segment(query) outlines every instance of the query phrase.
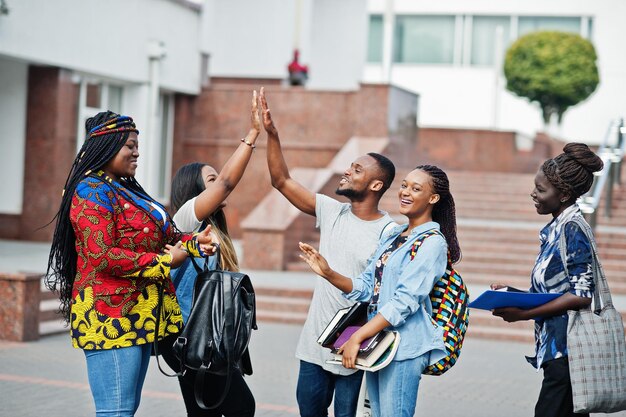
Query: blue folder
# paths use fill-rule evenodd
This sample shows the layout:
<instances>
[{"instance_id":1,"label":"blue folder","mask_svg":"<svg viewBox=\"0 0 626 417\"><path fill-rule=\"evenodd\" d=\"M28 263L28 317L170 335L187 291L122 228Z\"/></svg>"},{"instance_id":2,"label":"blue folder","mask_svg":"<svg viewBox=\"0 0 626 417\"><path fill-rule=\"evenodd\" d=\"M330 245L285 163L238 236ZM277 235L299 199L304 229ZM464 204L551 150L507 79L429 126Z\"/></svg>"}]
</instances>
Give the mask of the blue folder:
<instances>
[{"instance_id":1,"label":"blue folder","mask_svg":"<svg viewBox=\"0 0 626 417\"><path fill-rule=\"evenodd\" d=\"M564 294L558 293L539 293L521 292L505 291L487 290L470 303L468 307L478 309L491 310L503 307L517 307L523 309L530 309L548 302Z\"/></svg>"}]
</instances>

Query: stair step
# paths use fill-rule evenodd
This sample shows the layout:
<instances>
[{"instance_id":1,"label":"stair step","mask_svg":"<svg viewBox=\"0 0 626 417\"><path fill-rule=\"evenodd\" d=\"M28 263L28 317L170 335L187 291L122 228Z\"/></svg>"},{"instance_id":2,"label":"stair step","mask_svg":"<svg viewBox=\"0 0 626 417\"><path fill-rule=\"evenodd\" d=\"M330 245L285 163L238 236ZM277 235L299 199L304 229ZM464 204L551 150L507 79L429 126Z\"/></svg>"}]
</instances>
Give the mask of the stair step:
<instances>
[{"instance_id":1,"label":"stair step","mask_svg":"<svg viewBox=\"0 0 626 417\"><path fill-rule=\"evenodd\" d=\"M40 322L51 321L57 321L61 320L61 316L58 312L60 305L59 299L55 295L55 298L51 299L43 299L40 303L40 309L39 318Z\"/></svg>"},{"instance_id":2,"label":"stair step","mask_svg":"<svg viewBox=\"0 0 626 417\"><path fill-rule=\"evenodd\" d=\"M463 269L459 268L458 271L461 275L465 283L478 285L487 286L493 283L500 283L509 285L513 287L526 290L530 287L530 276L529 272L526 276L515 276L489 273L481 271L466 271ZM469 294L473 297L479 294Z\"/></svg>"},{"instance_id":3,"label":"stair step","mask_svg":"<svg viewBox=\"0 0 626 417\"><path fill-rule=\"evenodd\" d=\"M63 333L69 333L69 329L62 321L57 319L58 320L52 320L44 321L39 323L39 336L46 336Z\"/></svg>"},{"instance_id":4,"label":"stair step","mask_svg":"<svg viewBox=\"0 0 626 417\"><path fill-rule=\"evenodd\" d=\"M256 298L256 307L258 311L269 312L267 311L278 312L301 313L307 314L309 309L310 302L310 298L299 298L295 299L287 296L262 296Z\"/></svg>"},{"instance_id":5,"label":"stair step","mask_svg":"<svg viewBox=\"0 0 626 417\"><path fill-rule=\"evenodd\" d=\"M514 264L526 265L532 267L534 263L536 256L524 254L519 254L516 250L513 252L509 250L498 253L494 253L489 251L480 251L476 248L472 246L471 251L463 251L463 256L460 265L464 265L465 262L474 263L491 263Z\"/></svg>"},{"instance_id":6,"label":"stair step","mask_svg":"<svg viewBox=\"0 0 626 417\"><path fill-rule=\"evenodd\" d=\"M470 326L482 326L496 328L517 329L532 333L534 330L534 321L520 321L512 323L505 322L502 318L495 316L489 311L470 308Z\"/></svg>"},{"instance_id":7,"label":"stair step","mask_svg":"<svg viewBox=\"0 0 626 417\"><path fill-rule=\"evenodd\" d=\"M534 343L534 333L518 329L511 329L496 327L491 327L478 325L474 326L470 323L470 324L466 333L466 337L471 338L476 338L496 340L500 340L521 342Z\"/></svg>"},{"instance_id":8,"label":"stair step","mask_svg":"<svg viewBox=\"0 0 626 417\"><path fill-rule=\"evenodd\" d=\"M460 271L477 272L485 272L491 274L517 276L524 276L529 277L532 269L532 262L528 265L524 265L500 263L472 262L474 261L462 260L459 264Z\"/></svg>"},{"instance_id":9,"label":"stair step","mask_svg":"<svg viewBox=\"0 0 626 417\"><path fill-rule=\"evenodd\" d=\"M289 271L301 271L299 272L305 271L309 272L311 271L310 267L303 261L302 260L298 261L288 262L286 266L286 270Z\"/></svg>"},{"instance_id":10,"label":"stair step","mask_svg":"<svg viewBox=\"0 0 626 417\"><path fill-rule=\"evenodd\" d=\"M285 314L285 312L270 311L264 310L257 310L256 314L256 318L258 322L269 322L291 324L304 324L304 323L308 314L304 313L290 312L289 314Z\"/></svg>"},{"instance_id":11,"label":"stair step","mask_svg":"<svg viewBox=\"0 0 626 417\"><path fill-rule=\"evenodd\" d=\"M269 296L267 297L275 296L295 298L301 298L305 299L310 300L313 294L313 289L302 289L269 287L256 286L255 289L255 294L258 296ZM302 263L309 269L308 265L303 262Z\"/></svg>"},{"instance_id":12,"label":"stair step","mask_svg":"<svg viewBox=\"0 0 626 417\"><path fill-rule=\"evenodd\" d=\"M50 291L46 289L43 289L41 292L40 299L41 301L54 300L59 300L59 295Z\"/></svg>"}]
</instances>

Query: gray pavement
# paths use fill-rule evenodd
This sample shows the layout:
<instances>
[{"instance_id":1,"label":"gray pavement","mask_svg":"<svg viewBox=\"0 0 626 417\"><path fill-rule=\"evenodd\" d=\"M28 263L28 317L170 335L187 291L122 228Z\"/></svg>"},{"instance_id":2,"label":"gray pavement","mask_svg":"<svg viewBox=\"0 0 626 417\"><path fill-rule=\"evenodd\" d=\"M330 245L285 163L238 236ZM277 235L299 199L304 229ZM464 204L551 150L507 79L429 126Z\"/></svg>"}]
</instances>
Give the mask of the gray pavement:
<instances>
[{"instance_id":1,"label":"gray pavement","mask_svg":"<svg viewBox=\"0 0 626 417\"><path fill-rule=\"evenodd\" d=\"M439 377L423 377L416 416L521 417L532 416L534 403L538 394L542 375L534 371L526 362L523 355L532 352L532 344L498 342L467 338L458 364L446 374ZM44 338L36 342L24 343L0 342L0 416L41 417L76 417L93 415L94 409L87 381L84 357L81 351L71 348L68 335L63 334ZM257 401L257 417L290 417L298 415L295 394L298 365L294 352L300 326L260 322L259 329L253 336L250 349L255 373L246 378ZM184 408L175 379L161 376L153 360L148 373L137 417L184 416ZM611 414L615 417L626 417L626 412Z\"/></svg>"},{"instance_id":2,"label":"gray pavement","mask_svg":"<svg viewBox=\"0 0 626 417\"><path fill-rule=\"evenodd\" d=\"M534 404L540 388L541 375L526 363L524 355L533 352L533 344L506 342L467 338L458 364L445 375L438 377L427 376L422 379L416 416L515 417L532 416ZM93 415L94 409L87 381L83 351L72 349L68 334L62 334L27 343L0 342L0 416L13 417L76 417ZM298 366L294 353L301 326L261 322L253 337L250 348L255 374L246 378L257 401L257 416L264 417L298 416L295 394ZM137 417L184 416L184 408L176 380L161 375L153 360L148 373ZM43 243L0 241L0 270L7 272L43 272L46 263L48 244ZM265 285L287 286L294 288L312 288L313 282L309 273L266 271L249 271L255 282ZM614 417L626 417L626 412L610 414ZM476 294L479 287L470 290Z\"/></svg>"}]
</instances>

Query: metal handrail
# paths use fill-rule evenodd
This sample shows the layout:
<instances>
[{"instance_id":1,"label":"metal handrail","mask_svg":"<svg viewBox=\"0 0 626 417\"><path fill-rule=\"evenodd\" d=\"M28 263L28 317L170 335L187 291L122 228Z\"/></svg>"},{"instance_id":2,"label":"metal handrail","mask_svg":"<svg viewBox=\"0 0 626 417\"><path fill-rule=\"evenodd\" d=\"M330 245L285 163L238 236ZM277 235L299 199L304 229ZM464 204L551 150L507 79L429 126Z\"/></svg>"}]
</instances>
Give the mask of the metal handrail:
<instances>
[{"instance_id":1,"label":"metal handrail","mask_svg":"<svg viewBox=\"0 0 626 417\"><path fill-rule=\"evenodd\" d=\"M590 190L584 195L579 198L578 202L581 209L591 227L595 229L597 222L597 210L603 193L606 193L605 204L605 217L611 217L611 213L613 197L613 189L615 184L621 185L621 172L626 142L625 138L626 130L623 119L620 119L611 123L602 144L598 150L598 156L604 161L604 166L602 170L594 174L594 181Z\"/></svg>"}]
</instances>

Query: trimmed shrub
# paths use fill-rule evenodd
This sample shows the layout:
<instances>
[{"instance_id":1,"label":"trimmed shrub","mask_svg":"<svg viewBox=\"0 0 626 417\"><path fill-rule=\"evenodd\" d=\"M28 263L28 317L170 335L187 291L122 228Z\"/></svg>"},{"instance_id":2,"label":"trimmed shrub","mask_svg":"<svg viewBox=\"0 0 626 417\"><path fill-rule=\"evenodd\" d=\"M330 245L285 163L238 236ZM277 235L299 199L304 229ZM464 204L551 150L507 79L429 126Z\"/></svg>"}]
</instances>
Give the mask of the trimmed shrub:
<instances>
[{"instance_id":1,"label":"trimmed shrub","mask_svg":"<svg viewBox=\"0 0 626 417\"><path fill-rule=\"evenodd\" d=\"M544 122L548 125L552 115L556 115L560 124L564 113L568 108L577 104L589 97L595 90L599 82L598 70L596 65L597 55L591 42L576 34L551 31L542 31L525 35L512 44L506 53L504 69L508 90L519 96L540 104Z\"/></svg>"}]
</instances>

